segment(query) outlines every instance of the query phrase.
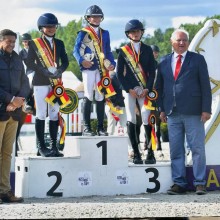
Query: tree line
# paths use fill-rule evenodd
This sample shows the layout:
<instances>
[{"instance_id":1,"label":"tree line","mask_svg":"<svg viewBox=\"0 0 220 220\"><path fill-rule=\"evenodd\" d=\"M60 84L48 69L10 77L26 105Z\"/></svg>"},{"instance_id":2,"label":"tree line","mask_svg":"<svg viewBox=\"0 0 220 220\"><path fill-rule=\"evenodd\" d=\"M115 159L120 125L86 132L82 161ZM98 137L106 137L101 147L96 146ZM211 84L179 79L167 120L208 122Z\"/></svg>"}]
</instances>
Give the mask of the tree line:
<instances>
[{"instance_id":1,"label":"tree line","mask_svg":"<svg viewBox=\"0 0 220 220\"><path fill-rule=\"evenodd\" d=\"M77 32L82 28L83 21L83 17L82 19L78 21L74 20L70 21L66 26L61 26L57 29L56 36L58 38L64 41L69 60L70 64L69 63L68 71L72 71L81 82L82 80L82 76L78 65L74 57L73 56L73 48L77 36ZM170 37L172 33L174 30L174 28L167 28L164 32L159 28L154 31L154 36L148 35L147 36L142 38L143 42L149 45L153 45L153 44L157 45L160 49L160 57L164 56L166 54L171 53ZM181 24L179 28L183 28L187 31L189 32L190 40L192 40L196 34L204 25L207 20L212 19L220 19L220 15L215 15L211 17L207 17L203 22L199 22L198 24ZM35 30L31 30L29 33L31 34L32 38L40 37L40 35L39 31ZM112 48L113 54L115 59L117 59L117 55L116 50L118 48ZM126 43L121 43L120 47L124 45Z\"/></svg>"}]
</instances>

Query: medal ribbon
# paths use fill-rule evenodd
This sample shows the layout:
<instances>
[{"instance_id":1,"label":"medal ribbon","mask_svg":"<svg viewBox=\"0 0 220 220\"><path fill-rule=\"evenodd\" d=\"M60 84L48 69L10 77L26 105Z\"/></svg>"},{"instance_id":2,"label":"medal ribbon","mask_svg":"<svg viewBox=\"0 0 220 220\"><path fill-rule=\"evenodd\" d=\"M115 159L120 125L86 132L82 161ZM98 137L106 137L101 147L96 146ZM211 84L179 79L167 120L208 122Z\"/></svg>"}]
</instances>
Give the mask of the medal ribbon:
<instances>
[{"instance_id":1,"label":"medal ribbon","mask_svg":"<svg viewBox=\"0 0 220 220\"><path fill-rule=\"evenodd\" d=\"M138 55L136 55L136 53L134 49L132 43L132 49L127 45L126 45L120 48L122 49L124 58L131 70L134 74L139 84L142 88L145 88L146 86L146 80L144 76L145 76L143 69L139 61L140 49ZM148 110L155 110L155 107L152 101L151 101L146 97L144 101L144 107ZM135 68L138 66L140 68Z\"/></svg>"},{"instance_id":2,"label":"medal ribbon","mask_svg":"<svg viewBox=\"0 0 220 220\"><path fill-rule=\"evenodd\" d=\"M67 105L71 103L71 102L68 96L65 91L65 89L62 84L63 84L61 80L59 79L50 79L50 82L53 89L47 96L45 99L49 104L54 105L57 101L60 106L60 108L64 108ZM33 44L35 52L37 55L43 67L47 68L56 66L54 60L56 56L55 51L53 56L51 52L51 51L46 42L41 38L37 38L32 40L34 44ZM63 94L61 96L57 95L56 90L54 89L59 89L63 90ZM54 52L55 50L55 43L54 45Z\"/></svg>"},{"instance_id":3,"label":"medal ribbon","mask_svg":"<svg viewBox=\"0 0 220 220\"><path fill-rule=\"evenodd\" d=\"M125 59L132 72L133 72L138 82L142 88L145 88L146 86L146 80L144 76L144 72L142 67L140 63L139 64L139 55L137 56L135 51L131 51L133 50L127 45L126 45L122 47L121 47ZM136 62L137 60L138 62ZM138 65L138 69L137 67Z\"/></svg>"},{"instance_id":4,"label":"medal ribbon","mask_svg":"<svg viewBox=\"0 0 220 220\"><path fill-rule=\"evenodd\" d=\"M111 112L119 114L123 114L123 110L121 109L117 109L113 104L110 99L106 99L106 105L108 105L111 111Z\"/></svg>"},{"instance_id":5,"label":"medal ribbon","mask_svg":"<svg viewBox=\"0 0 220 220\"><path fill-rule=\"evenodd\" d=\"M102 33L100 28L100 39L98 36L95 31L90 27L88 26L82 29L82 30L88 33L93 41L93 43L95 50L95 56L97 60L98 64L98 67L100 75L101 80L98 82L97 86L98 90L100 93L104 93L105 97L106 98L110 97L116 94L112 85L111 82L109 75L109 71L104 67L104 56L101 55L104 54L102 50ZM103 84L104 79L108 79L110 81L109 85L105 86Z\"/></svg>"},{"instance_id":6,"label":"medal ribbon","mask_svg":"<svg viewBox=\"0 0 220 220\"><path fill-rule=\"evenodd\" d=\"M42 41L43 40L45 47L46 45L47 50L49 53L51 58L53 59L54 65L55 66L56 52L56 44L55 44L53 39L53 54L52 51L51 47L49 47L47 43L43 37Z\"/></svg>"}]
</instances>

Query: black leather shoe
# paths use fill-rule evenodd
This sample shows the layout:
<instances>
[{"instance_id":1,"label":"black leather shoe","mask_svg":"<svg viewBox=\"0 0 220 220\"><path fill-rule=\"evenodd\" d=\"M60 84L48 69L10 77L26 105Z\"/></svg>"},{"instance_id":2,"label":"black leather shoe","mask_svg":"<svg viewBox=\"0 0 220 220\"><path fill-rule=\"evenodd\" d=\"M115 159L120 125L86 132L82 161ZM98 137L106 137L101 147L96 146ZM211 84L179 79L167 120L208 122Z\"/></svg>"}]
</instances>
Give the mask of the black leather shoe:
<instances>
[{"instance_id":1,"label":"black leather shoe","mask_svg":"<svg viewBox=\"0 0 220 220\"><path fill-rule=\"evenodd\" d=\"M2 193L1 192L0 197L2 201L2 202L9 203L20 203L24 201L25 200L21 197L17 197L11 192L13 191L10 191L6 193Z\"/></svg>"}]
</instances>

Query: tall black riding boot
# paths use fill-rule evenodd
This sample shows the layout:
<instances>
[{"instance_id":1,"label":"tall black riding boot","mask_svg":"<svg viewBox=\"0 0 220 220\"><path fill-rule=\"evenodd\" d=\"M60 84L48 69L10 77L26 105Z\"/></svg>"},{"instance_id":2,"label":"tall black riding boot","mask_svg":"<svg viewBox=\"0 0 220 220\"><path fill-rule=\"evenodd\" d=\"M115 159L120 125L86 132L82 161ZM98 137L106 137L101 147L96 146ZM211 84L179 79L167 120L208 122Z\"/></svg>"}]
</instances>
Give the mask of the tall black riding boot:
<instances>
[{"instance_id":1,"label":"tall black riding boot","mask_svg":"<svg viewBox=\"0 0 220 220\"><path fill-rule=\"evenodd\" d=\"M141 158L141 155L139 151L137 138L136 131L136 125L131 122L128 121L127 124L127 132L133 149L134 153L133 163L136 164L143 164L143 162Z\"/></svg>"},{"instance_id":2,"label":"tall black riding boot","mask_svg":"<svg viewBox=\"0 0 220 220\"><path fill-rule=\"evenodd\" d=\"M97 134L100 136L108 136L108 134L104 128L104 122L105 106L105 102L104 100L102 101L96 101L96 105L97 117L98 121L97 130Z\"/></svg>"},{"instance_id":3,"label":"tall black riding boot","mask_svg":"<svg viewBox=\"0 0 220 220\"><path fill-rule=\"evenodd\" d=\"M145 161L145 164L155 164L156 162L155 156L154 155L154 151L152 149L152 144L150 143L151 141L151 132L152 128L151 125L144 125L145 132L147 143L147 149L146 147L147 153Z\"/></svg>"},{"instance_id":4,"label":"tall black riding boot","mask_svg":"<svg viewBox=\"0 0 220 220\"><path fill-rule=\"evenodd\" d=\"M145 139L144 146L144 150L146 150L151 147L151 133L152 129L151 125L147 124L149 125L144 125L145 133Z\"/></svg>"},{"instance_id":5,"label":"tall black riding boot","mask_svg":"<svg viewBox=\"0 0 220 220\"><path fill-rule=\"evenodd\" d=\"M58 121L59 120L55 121L50 120L49 123L49 129L51 141L50 143L51 145L51 153L52 157L61 157L65 156L61 153L59 151L57 147L57 139L58 129L59 123L58 125Z\"/></svg>"},{"instance_id":6,"label":"tall black riding boot","mask_svg":"<svg viewBox=\"0 0 220 220\"><path fill-rule=\"evenodd\" d=\"M87 98L85 97L83 100L83 113L84 127L83 134L81 135L86 136L93 136L96 134L91 130L90 119L91 111L91 107L92 101L91 101Z\"/></svg>"},{"instance_id":7,"label":"tall black riding boot","mask_svg":"<svg viewBox=\"0 0 220 220\"><path fill-rule=\"evenodd\" d=\"M45 120L41 120L37 119L35 121L35 126L37 142L37 147L40 155L44 157L49 157L51 156L51 152L50 149L48 149L45 145L44 135L45 125Z\"/></svg>"},{"instance_id":8,"label":"tall black riding boot","mask_svg":"<svg viewBox=\"0 0 220 220\"><path fill-rule=\"evenodd\" d=\"M147 150L147 156L146 154L145 164L156 164L156 159L154 154L154 150L153 152L152 148L151 148Z\"/></svg>"},{"instance_id":9,"label":"tall black riding boot","mask_svg":"<svg viewBox=\"0 0 220 220\"><path fill-rule=\"evenodd\" d=\"M138 144L140 144L141 141L140 140L141 126L142 125L136 124L136 131Z\"/></svg>"},{"instance_id":10,"label":"tall black riding boot","mask_svg":"<svg viewBox=\"0 0 220 220\"><path fill-rule=\"evenodd\" d=\"M160 125L159 123L157 126L156 124L157 129L156 133L157 139L157 143L158 143L157 147L157 151L162 151L161 142L160 137L161 139Z\"/></svg>"}]
</instances>

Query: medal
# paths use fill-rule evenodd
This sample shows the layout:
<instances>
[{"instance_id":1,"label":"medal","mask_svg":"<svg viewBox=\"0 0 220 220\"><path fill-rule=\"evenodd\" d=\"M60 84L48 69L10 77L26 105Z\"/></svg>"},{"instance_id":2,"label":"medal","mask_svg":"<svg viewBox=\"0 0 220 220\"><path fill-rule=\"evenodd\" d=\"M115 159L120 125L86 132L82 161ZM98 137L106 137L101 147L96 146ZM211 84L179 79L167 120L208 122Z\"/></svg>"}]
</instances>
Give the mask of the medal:
<instances>
[{"instance_id":1,"label":"medal","mask_svg":"<svg viewBox=\"0 0 220 220\"><path fill-rule=\"evenodd\" d=\"M156 90L154 89L147 94L147 98L150 100L156 100L158 98L158 94Z\"/></svg>"},{"instance_id":2,"label":"medal","mask_svg":"<svg viewBox=\"0 0 220 220\"><path fill-rule=\"evenodd\" d=\"M106 77L103 77L101 81L102 87L106 88L109 87L110 83L111 85L111 79L109 77L105 76Z\"/></svg>"},{"instance_id":3,"label":"medal","mask_svg":"<svg viewBox=\"0 0 220 220\"><path fill-rule=\"evenodd\" d=\"M155 125L156 121L156 116L153 114L151 114L148 119L148 123L152 126Z\"/></svg>"},{"instance_id":4,"label":"medal","mask_svg":"<svg viewBox=\"0 0 220 220\"><path fill-rule=\"evenodd\" d=\"M54 90L54 94L56 97L60 97L64 94L65 90L63 86L58 84L58 85L55 86Z\"/></svg>"}]
</instances>

